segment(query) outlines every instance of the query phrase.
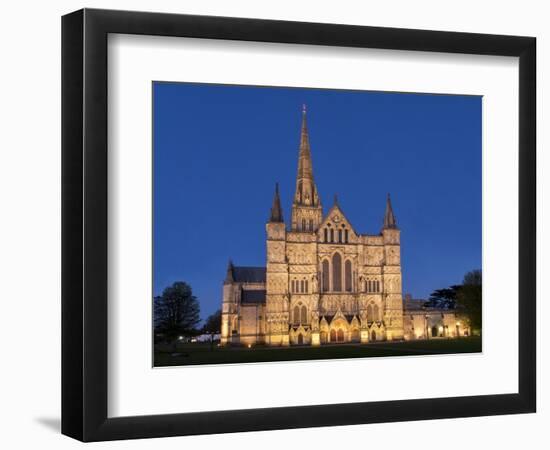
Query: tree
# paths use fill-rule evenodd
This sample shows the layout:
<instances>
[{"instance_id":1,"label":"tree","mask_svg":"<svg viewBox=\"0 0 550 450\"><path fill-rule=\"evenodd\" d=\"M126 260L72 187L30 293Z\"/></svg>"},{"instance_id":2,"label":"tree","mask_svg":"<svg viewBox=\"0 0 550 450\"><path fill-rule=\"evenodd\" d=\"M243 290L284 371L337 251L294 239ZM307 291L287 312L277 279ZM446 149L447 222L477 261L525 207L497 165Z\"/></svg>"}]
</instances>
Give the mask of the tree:
<instances>
[{"instance_id":1,"label":"tree","mask_svg":"<svg viewBox=\"0 0 550 450\"><path fill-rule=\"evenodd\" d=\"M429 307L434 307L446 309L453 309L455 308L457 296L462 286L460 285L453 285L448 288L438 289L432 292L428 301L425 305Z\"/></svg>"},{"instance_id":2,"label":"tree","mask_svg":"<svg viewBox=\"0 0 550 450\"><path fill-rule=\"evenodd\" d=\"M214 334L219 334L221 329L221 310L217 310L216 312L212 314L207 318L201 332L211 335L210 336L211 349L213 349Z\"/></svg>"},{"instance_id":3,"label":"tree","mask_svg":"<svg viewBox=\"0 0 550 450\"><path fill-rule=\"evenodd\" d=\"M456 301L459 314L468 324L472 330L481 333L482 325L482 274L481 270L474 270L465 274L463 283L458 293Z\"/></svg>"},{"instance_id":4,"label":"tree","mask_svg":"<svg viewBox=\"0 0 550 450\"><path fill-rule=\"evenodd\" d=\"M154 320L155 332L164 334L169 340L173 340L179 335L193 333L200 320L199 316L200 308L197 298L193 295L191 287L186 282L176 282L164 289L162 295L154 298Z\"/></svg>"}]
</instances>

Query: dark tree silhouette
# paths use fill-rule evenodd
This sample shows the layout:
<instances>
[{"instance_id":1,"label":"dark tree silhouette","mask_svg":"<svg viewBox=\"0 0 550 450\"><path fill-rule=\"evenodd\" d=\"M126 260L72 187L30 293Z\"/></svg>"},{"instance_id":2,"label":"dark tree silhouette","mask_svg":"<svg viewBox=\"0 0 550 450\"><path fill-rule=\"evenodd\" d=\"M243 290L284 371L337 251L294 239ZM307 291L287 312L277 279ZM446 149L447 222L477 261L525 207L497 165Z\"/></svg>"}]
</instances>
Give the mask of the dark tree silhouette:
<instances>
[{"instance_id":1,"label":"dark tree silhouette","mask_svg":"<svg viewBox=\"0 0 550 450\"><path fill-rule=\"evenodd\" d=\"M430 307L434 307L446 309L454 309L456 304L457 295L462 286L460 285L453 285L448 288L438 289L432 292L428 301L424 306Z\"/></svg>"},{"instance_id":2,"label":"dark tree silhouette","mask_svg":"<svg viewBox=\"0 0 550 450\"><path fill-rule=\"evenodd\" d=\"M481 270L475 270L465 274L463 283L458 293L456 301L457 305L457 310L462 318L468 323L473 331L481 333L482 325L482 274Z\"/></svg>"},{"instance_id":3,"label":"dark tree silhouette","mask_svg":"<svg viewBox=\"0 0 550 450\"><path fill-rule=\"evenodd\" d=\"M221 310L217 310L216 312L212 314L207 318L201 332L211 335L210 336L211 349L213 349L214 335L220 333L221 327Z\"/></svg>"},{"instance_id":4,"label":"dark tree silhouette","mask_svg":"<svg viewBox=\"0 0 550 450\"><path fill-rule=\"evenodd\" d=\"M164 289L162 295L154 298L154 318L155 332L162 334L169 340L174 340L178 335L194 333L196 327L200 321L199 315L200 311L200 307L196 297L192 293L191 287L186 282L176 282Z\"/></svg>"},{"instance_id":5,"label":"dark tree silhouette","mask_svg":"<svg viewBox=\"0 0 550 450\"><path fill-rule=\"evenodd\" d=\"M208 334L216 334L220 333L221 325L221 310L217 310L216 312L212 314L207 318L203 327L202 332Z\"/></svg>"}]
</instances>

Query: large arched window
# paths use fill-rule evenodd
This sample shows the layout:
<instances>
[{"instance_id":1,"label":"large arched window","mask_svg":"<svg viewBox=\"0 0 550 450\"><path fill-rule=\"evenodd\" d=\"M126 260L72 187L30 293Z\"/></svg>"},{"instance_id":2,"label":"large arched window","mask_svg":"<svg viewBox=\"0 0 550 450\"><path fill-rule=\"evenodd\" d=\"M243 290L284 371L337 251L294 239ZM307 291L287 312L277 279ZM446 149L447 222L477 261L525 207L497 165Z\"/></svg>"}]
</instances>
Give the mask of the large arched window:
<instances>
[{"instance_id":1,"label":"large arched window","mask_svg":"<svg viewBox=\"0 0 550 450\"><path fill-rule=\"evenodd\" d=\"M301 231L306 231L306 220L304 219L302 219L302 227Z\"/></svg>"},{"instance_id":2,"label":"large arched window","mask_svg":"<svg viewBox=\"0 0 550 450\"><path fill-rule=\"evenodd\" d=\"M374 305L373 310L373 316L375 321L380 321L379 310L379 309L378 305Z\"/></svg>"},{"instance_id":3,"label":"large arched window","mask_svg":"<svg viewBox=\"0 0 550 450\"><path fill-rule=\"evenodd\" d=\"M311 219L309 219L309 231L311 231L312 233L313 229L313 220Z\"/></svg>"},{"instance_id":4,"label":"large arched window","mask_svg":"<svg viewBox=\"0 0 550 450\"><path fill-rule=\"evenodd\" d=\"M330 289L330 276L329 261L327 260L323 260L322 265L322 288L324 292L328 292Z\"/></svg>"},{"instance_id":5,"label":"large arched window","mask_svg":"<svg viewBox=\"0 0 550 450\"><path fill-rule=\"evenodd\" d=\"M352 290L352 265L350 260L345 261L345 291L347 292L351 292Z\"/></svg>"},{"instance_id":6,"label":"large arched window","mask_svg":"<svg viewBox=\"0 0 550 450\"><path fill-rule=\"evenodd\" d=\"M294 324L299 324L300 322L300 308L297 304L294 308L293 319Z\"/></svg>"},{"instance_id":7,"label":"large arched window","mask_svg":"<svg viewBox=\"0 0 550 450\"><path fill-rule=\"evenodd\" d=\"M367 320L368 322L372 322L374 320L373 317L373 309L372 304L369 304L367 308Z\"/></svg>"},{"instance_id":8,"label":"large arched window","mask_svg":"<svg viewBox=\"0 0 550 450\"><path fill-rule=\"evenodd\" d=\"M307 324L307 310L306 306L302 306L301 311L301 315L300 320L301 324Z\"/></svg>"},{"instance_id":9,"label":"large arched window","mask_svg":"<svg viewBox=\"0 0 550 450\"><path fill-rule=\"evenodd\" d=\"M306 281L302 280L300 282L300 292L303 293L305 292L305 282Z\"/></svg>"},{"instance_id":10,"label":"large arched window","mask_svg":"<svg viewBox=\"0 0 550 450\"><path fill-rule=\"evenodd\" d=\"M342 291L342 264L341 257L339 253L334 253L332 260L333 284L333 291L338 292Z\"/></svg>"}]
</instances>

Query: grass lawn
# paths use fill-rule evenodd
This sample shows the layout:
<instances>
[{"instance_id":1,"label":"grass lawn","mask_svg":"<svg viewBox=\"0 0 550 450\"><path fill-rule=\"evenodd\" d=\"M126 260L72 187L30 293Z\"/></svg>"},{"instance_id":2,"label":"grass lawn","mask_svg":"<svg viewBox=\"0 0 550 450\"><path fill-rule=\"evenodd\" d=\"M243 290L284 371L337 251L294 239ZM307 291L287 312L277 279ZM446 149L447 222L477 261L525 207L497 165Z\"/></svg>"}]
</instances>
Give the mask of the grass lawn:
<instances>
[{"instance_id":1,"label":"grass lawn","mask_svg":"<svg viewBox=\"0 0 550 450\"><path fill-rule=\"evenodd\" d=\"M169 346L156 346L154 366L178 366L208 364L241 363L279 361L349 358L445 354L481 352L481 337L468 337L456 339L440 339L415 341L383 342L364 344L338 344L315 347L306 346L300 347L276 347L256 346L251 348L241 347L212 347L206 343L178 344L176 349Z\"/></svg>"}]
</instances>

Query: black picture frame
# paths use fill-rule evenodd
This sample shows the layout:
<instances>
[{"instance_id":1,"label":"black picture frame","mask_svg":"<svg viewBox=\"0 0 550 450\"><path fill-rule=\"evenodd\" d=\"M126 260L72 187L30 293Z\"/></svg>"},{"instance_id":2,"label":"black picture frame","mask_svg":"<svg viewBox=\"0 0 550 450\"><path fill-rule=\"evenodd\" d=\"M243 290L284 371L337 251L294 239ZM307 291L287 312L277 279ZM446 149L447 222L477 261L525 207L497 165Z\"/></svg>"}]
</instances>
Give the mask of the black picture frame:
<instances>
[{"instance_id":1,"label":"black picture frame","mask_svg":"<svg viewBox=\"0 0 550 450\"><path fill-rule=\"evenodd\" d=\"M62 433L83 441L92 441L342 425L536 412L536 72L536 38L528 37L447 32L249 19L84 9L62 17ZM519 321L519 393L473 396L271 408L109 418L107 414L108 385L107 376L107 193L107 38L109 33L200 38L385 49L510 56L519 57Z\"/></svg>"}]
</instances>

